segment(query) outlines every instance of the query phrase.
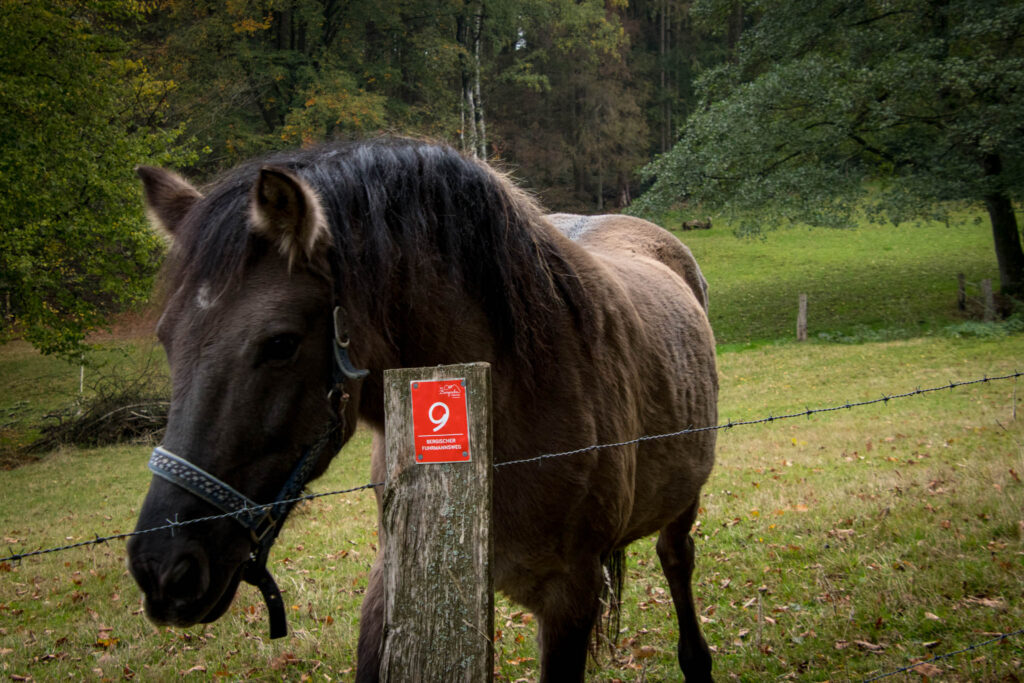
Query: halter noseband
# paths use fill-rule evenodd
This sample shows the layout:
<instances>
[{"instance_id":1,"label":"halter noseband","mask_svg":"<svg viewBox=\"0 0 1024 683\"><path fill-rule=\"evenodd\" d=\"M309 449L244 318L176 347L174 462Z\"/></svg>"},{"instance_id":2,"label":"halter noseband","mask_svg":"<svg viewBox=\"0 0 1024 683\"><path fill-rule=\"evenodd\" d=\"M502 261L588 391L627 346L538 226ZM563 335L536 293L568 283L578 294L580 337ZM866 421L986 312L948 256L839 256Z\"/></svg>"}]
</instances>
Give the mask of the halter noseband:
<instances>
[{"instance_id":1,"label":"halter noseband","mask_svg":"<svg viewBox=\"0 0 1024 683\"><path fill-rule=\"evenodd\" d=\"M344 387L346 380L362 380L369 374L368 370L354 368L347 350L350 342L341 307L335 306L333 313L334 335L332 342L334 365L331 388L326 396L332 403L336 402L336 419L326 433L311 446L304 449L302 456L273 503L265 504L257 503L211 474L160 446L155 448L148 463L149 469L156 475L182 488L228 514L251 533L252 549L242 578L259 589L267 605L272 639L287 635L286 613L279 588L266 566L268 554L286 518L314 471L330 441L330 436L344 425L343 411L349 396Z\"/></svg>"}]
</instances>

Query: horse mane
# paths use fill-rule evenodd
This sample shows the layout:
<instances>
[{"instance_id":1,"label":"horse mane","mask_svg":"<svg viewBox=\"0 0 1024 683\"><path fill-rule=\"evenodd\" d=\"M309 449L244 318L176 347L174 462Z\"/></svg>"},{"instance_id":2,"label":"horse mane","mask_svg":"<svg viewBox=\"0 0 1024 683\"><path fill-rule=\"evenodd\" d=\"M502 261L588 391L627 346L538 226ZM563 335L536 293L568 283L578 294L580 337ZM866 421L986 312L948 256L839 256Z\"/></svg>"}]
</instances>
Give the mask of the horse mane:
<instances>
[{"instance_id":1,"label":"horse mane","mask_svg":"<svg viewBox=\"0 0 1024 683\"><path fill-rule=\"evenodd\" d=\"M264 240L250 234L246 221L250 190L262 165L284 166L307 182L320 196L333 239L331 258L339 259L342 282L335 283L345 298L369 313L369 322L388 330L392 293L385 289L438 285L437 278L476 299L488 318L499 346L527 359L551 343L553 317L567 311L584 330L588 320L582 285L554 230L546 227L539 205L509 180L486 165L445 146L415 140L386 138L281 153L244 163L203 193L205 198L177 234L172 278L228 286L244 272L245 264L268 248Z\"/></svg>"}]
</instances>

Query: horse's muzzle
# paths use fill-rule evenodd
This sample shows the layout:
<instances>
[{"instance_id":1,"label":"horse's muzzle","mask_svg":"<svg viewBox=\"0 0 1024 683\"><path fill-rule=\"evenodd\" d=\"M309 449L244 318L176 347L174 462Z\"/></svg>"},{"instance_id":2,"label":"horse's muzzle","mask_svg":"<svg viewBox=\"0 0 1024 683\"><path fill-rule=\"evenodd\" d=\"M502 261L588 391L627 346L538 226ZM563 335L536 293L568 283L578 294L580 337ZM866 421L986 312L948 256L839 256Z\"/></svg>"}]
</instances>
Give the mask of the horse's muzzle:
<instances>
[{"instance_id":1,"label":"horse's muzzle","mask_svg":"<svg viewBox=\"0 0 1024 683\"><path fill-rule=\"evenodd\" d=\"M220 617L231 604L241 577L241 567L226 581L212 581L211 565L203 549L196 544L189 543L181 551L156 554L129 551L129 570L144 594L145 613L148 619L157 625L186 626L213 621Z\"/></svg>"}]
</instances>

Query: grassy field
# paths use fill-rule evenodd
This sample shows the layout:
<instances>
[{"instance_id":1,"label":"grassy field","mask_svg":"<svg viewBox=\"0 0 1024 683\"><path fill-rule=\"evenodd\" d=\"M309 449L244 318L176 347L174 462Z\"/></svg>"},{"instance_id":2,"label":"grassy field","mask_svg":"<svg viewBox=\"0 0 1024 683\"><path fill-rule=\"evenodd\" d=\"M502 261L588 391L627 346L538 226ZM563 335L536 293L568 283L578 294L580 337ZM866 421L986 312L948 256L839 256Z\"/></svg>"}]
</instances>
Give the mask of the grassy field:
<instances>
[{"instance_id":1,"label":"grassy field","mask_svg":"<svg viewBox=\"0 0 1024 683\"><path fill-rule=\"evenodd\" d=\"M810 418L733 429L721 434L718 465L707 488L697 536L697 593L706 635L715 649L717 672L737 679L858 680L1024 627L1024 425L1016 417L1024 387L1009 379ZM310 502L292 519L270 558L290 609L291 637L268 642L263 605L256 590L244 585L230 612L216 624L186 629L157 628L144 621L138 592L124 568L124 543L118 542L0 565L0 667L5 675L47 680L70 677L165 679L178 677L335 680L352 678L359 603L375 547L372 493L360 492ZM995 340L924 339L863 345L780 346L722 355L722 417L736 420L867 399L924 386L1012 371L1024 354L1024 336ZM130 529L148 481L146 447L115 447L82 452L64 451L4 474L0 529L5 547L19 549L57 545ZM672 656L677 631L651 538L630 547L620 646L592 663L594 680L672 680L678 676ZM500 600L496 620L499 681L536 677L535 622L515 606ZM944 680L1000 680L1023 676L1024 636L935 663ZM314 489L322 492L368 482L368 435L360 432Z\"/></svg>"},{"instance_id":2,"label":"grassy field","mask_svg":"<svg viewBox=\"0 0 1024 683\"><path fill-rule=\"evenodd\" d=\"M736 238L728 227L676 233L693 251L710 285L710 314L718 342L727 349L750 347L767 340L794 339L799 293L809 294L808 337L825 341L882 341L937 333L964 320L956 308L957 274L963 272L970 284L968 295L980 297L976 284L988 277L999 283L989 226L976 214L960 213L950 225L935 223L899 227L867 225L851 230L799 228L769 232L762 238ZM682 220L672 215L661 222L669 227L679 225Z\"/></svg>"},{"instance_id":3,"label":"grassy field","mask_svg":"<svg viewBox=\"0 0 1024 683\"><path fill-rule=\"evenodd\" d=\"M699 559L694 588L719 680L863 680L1024 628L1024 429L1024 378L985 383L843 411L723 431L695 536ZM956 271L972 280L993 276L991 249L983 227L847 232L789 231L746 242L717 231L684 233L712 284L712 312L720 347L722 421L778 415L1024 369L1024 337L1008 326L971 324L955 312ZM291 635L269 642L264 607L257 590L244 585L227 615L214 624L186 629L157 628L143 619L139 592L126 572L123 540L0 564L0 676L12 680L352 680L360 603L376 547L374 498L366 491L320 499L297 509L270 557L288 607ZM147 445L85 449L63 448L0 475L0 548L14 552L64 544L131 530L148 482ZM679 680L674 654L677 626L651 538L630 546L619 644L603 648L589 669L590 680L654 681ZM79 370L14 343L0 347L0 451L38 437L39 418L78 401ZM1024 634L928 664L910 677L949 681L1024 679ZM537 674L534 618L501 598L496 605L496 678L500 681L534 680ZM314 488L318 492L367 484L369 435L361 430ZM142 367L153 350L151 341L107 346L104 366ZM811 293L811 344L789 344L799 291ZM85 385L105 368L87 368Z\"/></svg>"}]
</instances>

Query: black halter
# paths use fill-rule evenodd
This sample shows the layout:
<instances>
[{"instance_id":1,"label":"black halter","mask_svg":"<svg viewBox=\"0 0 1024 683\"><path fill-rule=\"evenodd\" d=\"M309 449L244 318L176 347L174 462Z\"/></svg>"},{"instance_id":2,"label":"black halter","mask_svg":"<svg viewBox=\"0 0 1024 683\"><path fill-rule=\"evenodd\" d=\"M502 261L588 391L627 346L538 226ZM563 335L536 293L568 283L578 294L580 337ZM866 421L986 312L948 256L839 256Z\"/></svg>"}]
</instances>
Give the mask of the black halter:
<instances>
[{"instance_id":1,"label":"black halter","mask_svg":"<svg viewBox=\"0 0 1024 683\"><path fill-rule=\"evenodd\" d=\"M251 533L252 549L244 570L243 579L259 589L267 605L272 639L287 635L286 613L279 588L266 566L268 554L285 520L332 440L330 435L344 431L344 409L349 397L345 389L346 380L362 380L369 374L368 370L354 368L348 353L349 339L341 308L335 305L333 314L334 324L333 355L335 360L331 387L326 397L334 404L336 419L324 436L311 446L304 449L302 456L272 504L256 503L213 475L159 446L153 450L148 466L153 473L197 496L231 516Z\"/></svg>"}]
</instances>

